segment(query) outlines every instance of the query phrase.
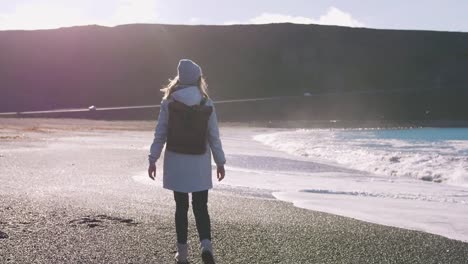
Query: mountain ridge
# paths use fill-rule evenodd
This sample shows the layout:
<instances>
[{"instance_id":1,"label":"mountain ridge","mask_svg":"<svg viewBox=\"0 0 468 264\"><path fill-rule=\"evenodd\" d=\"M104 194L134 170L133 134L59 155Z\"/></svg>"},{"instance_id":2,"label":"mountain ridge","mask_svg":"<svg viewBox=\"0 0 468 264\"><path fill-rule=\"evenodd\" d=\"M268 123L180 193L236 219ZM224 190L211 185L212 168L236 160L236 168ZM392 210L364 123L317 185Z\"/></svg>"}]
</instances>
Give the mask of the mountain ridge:
<instances>
[{"instance_id":1,"label":"mountain ridge","mask_svg":"<svg viewBox=\"0 0 468 264\"><path fill-rule=\"evenodd\" d=\"M260 118L291 117L290 112L300 113L301 117L341 119L371 118L414 119L429 118L422 112L429 109L434 119L468 119L468 109L462 98L467 95L468 77L465 72L468 67L468 33L432 31L392 30L280 23L260 25L190 25L130 24L111 27L92 25L46 30L20 31L0 31L0 83L1 87L0 112L20 111L78 107L153 104L161 101L160 88L176 74L176 66L179 58L191 58L200 64L207 77L211 95L216 99L225 99L295 95L306 93L334 93L337 95L300 102L286 102L282 115L272 108L276 105L266 103ZM225 108L226 116L243 119L248 115L234 105ZM348 93L375 90L375 95L353 95ZM391 90L408 90L395 95ZM256 107L245 105L250 111Z\"/></svg>"}]
</instances>

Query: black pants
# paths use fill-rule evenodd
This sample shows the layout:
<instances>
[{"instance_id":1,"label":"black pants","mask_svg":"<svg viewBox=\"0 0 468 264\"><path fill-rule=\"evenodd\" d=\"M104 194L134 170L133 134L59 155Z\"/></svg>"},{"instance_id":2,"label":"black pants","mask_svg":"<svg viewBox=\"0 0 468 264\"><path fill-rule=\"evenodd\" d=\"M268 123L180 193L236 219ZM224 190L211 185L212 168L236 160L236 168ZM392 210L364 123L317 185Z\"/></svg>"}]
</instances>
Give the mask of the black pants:
<instances>
[{"instance_id":1,"label":"black pants","mask_svg":"<svg viewBox=\"0 0 468 264\"><path fill-rule=\"evenodd\" d=\"M207 204L208 200L208 190L192 193L192 205L197 227L198 232L200 240L207 239L211 240L211 233L210 218L208 212ZM183 244L187 244L188 222L187 214L189 207L189 202L188 193L178 192L174 191L174 197L176 204L175 220L177 237L177 242Z\"/></svg>"}]
</instances>

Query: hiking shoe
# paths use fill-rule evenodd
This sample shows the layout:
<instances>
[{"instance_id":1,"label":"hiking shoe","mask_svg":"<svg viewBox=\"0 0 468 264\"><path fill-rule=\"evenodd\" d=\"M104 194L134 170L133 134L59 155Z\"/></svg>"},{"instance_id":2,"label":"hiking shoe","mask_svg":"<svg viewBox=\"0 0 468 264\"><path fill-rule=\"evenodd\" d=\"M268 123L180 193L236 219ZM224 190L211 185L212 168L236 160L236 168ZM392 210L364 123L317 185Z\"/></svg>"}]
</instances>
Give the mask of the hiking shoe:
<instances>
[{"instance_id":1,"label":"hiking shoe","mask_svg":"<svg viewBox=\"0 0 468 264\"><path fill-rule=\"evenodd\" d=\"M177 263L178 264L187 264L188 262L188 244L183 244L177 243L177 251L175 255L175 259Z\"/></svg>"},{"instance_id":2,"label":"hiking shoe","mask_svg":"<svg viewBox=\"0 0 468 264\"><path fill-rule=\"evenodd\" d=\"M204 264L215 264L212 246L211 242L209 239L205 239L201 241L201 252L202 260Z\"/></svg>"}]
</instances>

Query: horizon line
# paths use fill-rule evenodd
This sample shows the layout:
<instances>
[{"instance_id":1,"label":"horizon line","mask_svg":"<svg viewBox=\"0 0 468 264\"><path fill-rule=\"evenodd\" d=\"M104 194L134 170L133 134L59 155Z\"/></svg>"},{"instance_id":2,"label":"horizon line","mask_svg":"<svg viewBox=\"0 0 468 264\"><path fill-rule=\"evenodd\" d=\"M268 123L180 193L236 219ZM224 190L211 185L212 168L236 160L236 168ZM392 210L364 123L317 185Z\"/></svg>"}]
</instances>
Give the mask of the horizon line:
<instances>
[{"instance_id":1,"label":"horizon line","mask_svg":"<svg viewBox=\"0 0 468 264\"><path fill-rule=\"evenodd\" d=\"M0 32L15 31L29 32L32 31L39 31L56 30L71 29L81 27L93 27L116 28L125 26L148 25L173 26L202 27L221 27L244 26L256 26L279 25L283 25L310 26L336 27L340 28L362 30L369 30L392 31L398 31L421 32L428 32L451 33L468 33L468 31L447 30L429 29L404 29L384 28L360 27L354 27L339 25L332 25L318 24L310 23L312 24L307 24L288 22L276 22L260 24L255 23L253 24L241 23L235 24L183 24L161 23L144 23L136 22L134 23L127 23L111 26L96 24L87 24L67 26L48 28L26 29L1 29L0 27Z\"/></svg>"}]
</instances>

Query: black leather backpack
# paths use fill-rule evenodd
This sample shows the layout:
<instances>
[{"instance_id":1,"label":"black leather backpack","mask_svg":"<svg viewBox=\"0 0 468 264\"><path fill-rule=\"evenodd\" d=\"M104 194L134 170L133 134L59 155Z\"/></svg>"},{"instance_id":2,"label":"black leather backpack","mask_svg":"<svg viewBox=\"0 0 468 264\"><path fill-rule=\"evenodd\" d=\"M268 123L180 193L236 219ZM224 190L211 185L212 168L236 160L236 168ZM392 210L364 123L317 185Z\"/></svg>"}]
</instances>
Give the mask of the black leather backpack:
<instances>
[{"instance_id":1,"label":"black leather backpack","mask_svg":"<svg viewBox=\"0 0 468 264\"><path fill-rule=\"evenodd\" d=\"M212 106L207 106L206 104L207 98L204 97L198 105L188 106L178 101L174 100L168 104L169 114L167 144L166 146L167 150L178 153L199 155L206 153L206 148L208 128L208 121L213 110Z\"/></svg>"}]
</instances>

